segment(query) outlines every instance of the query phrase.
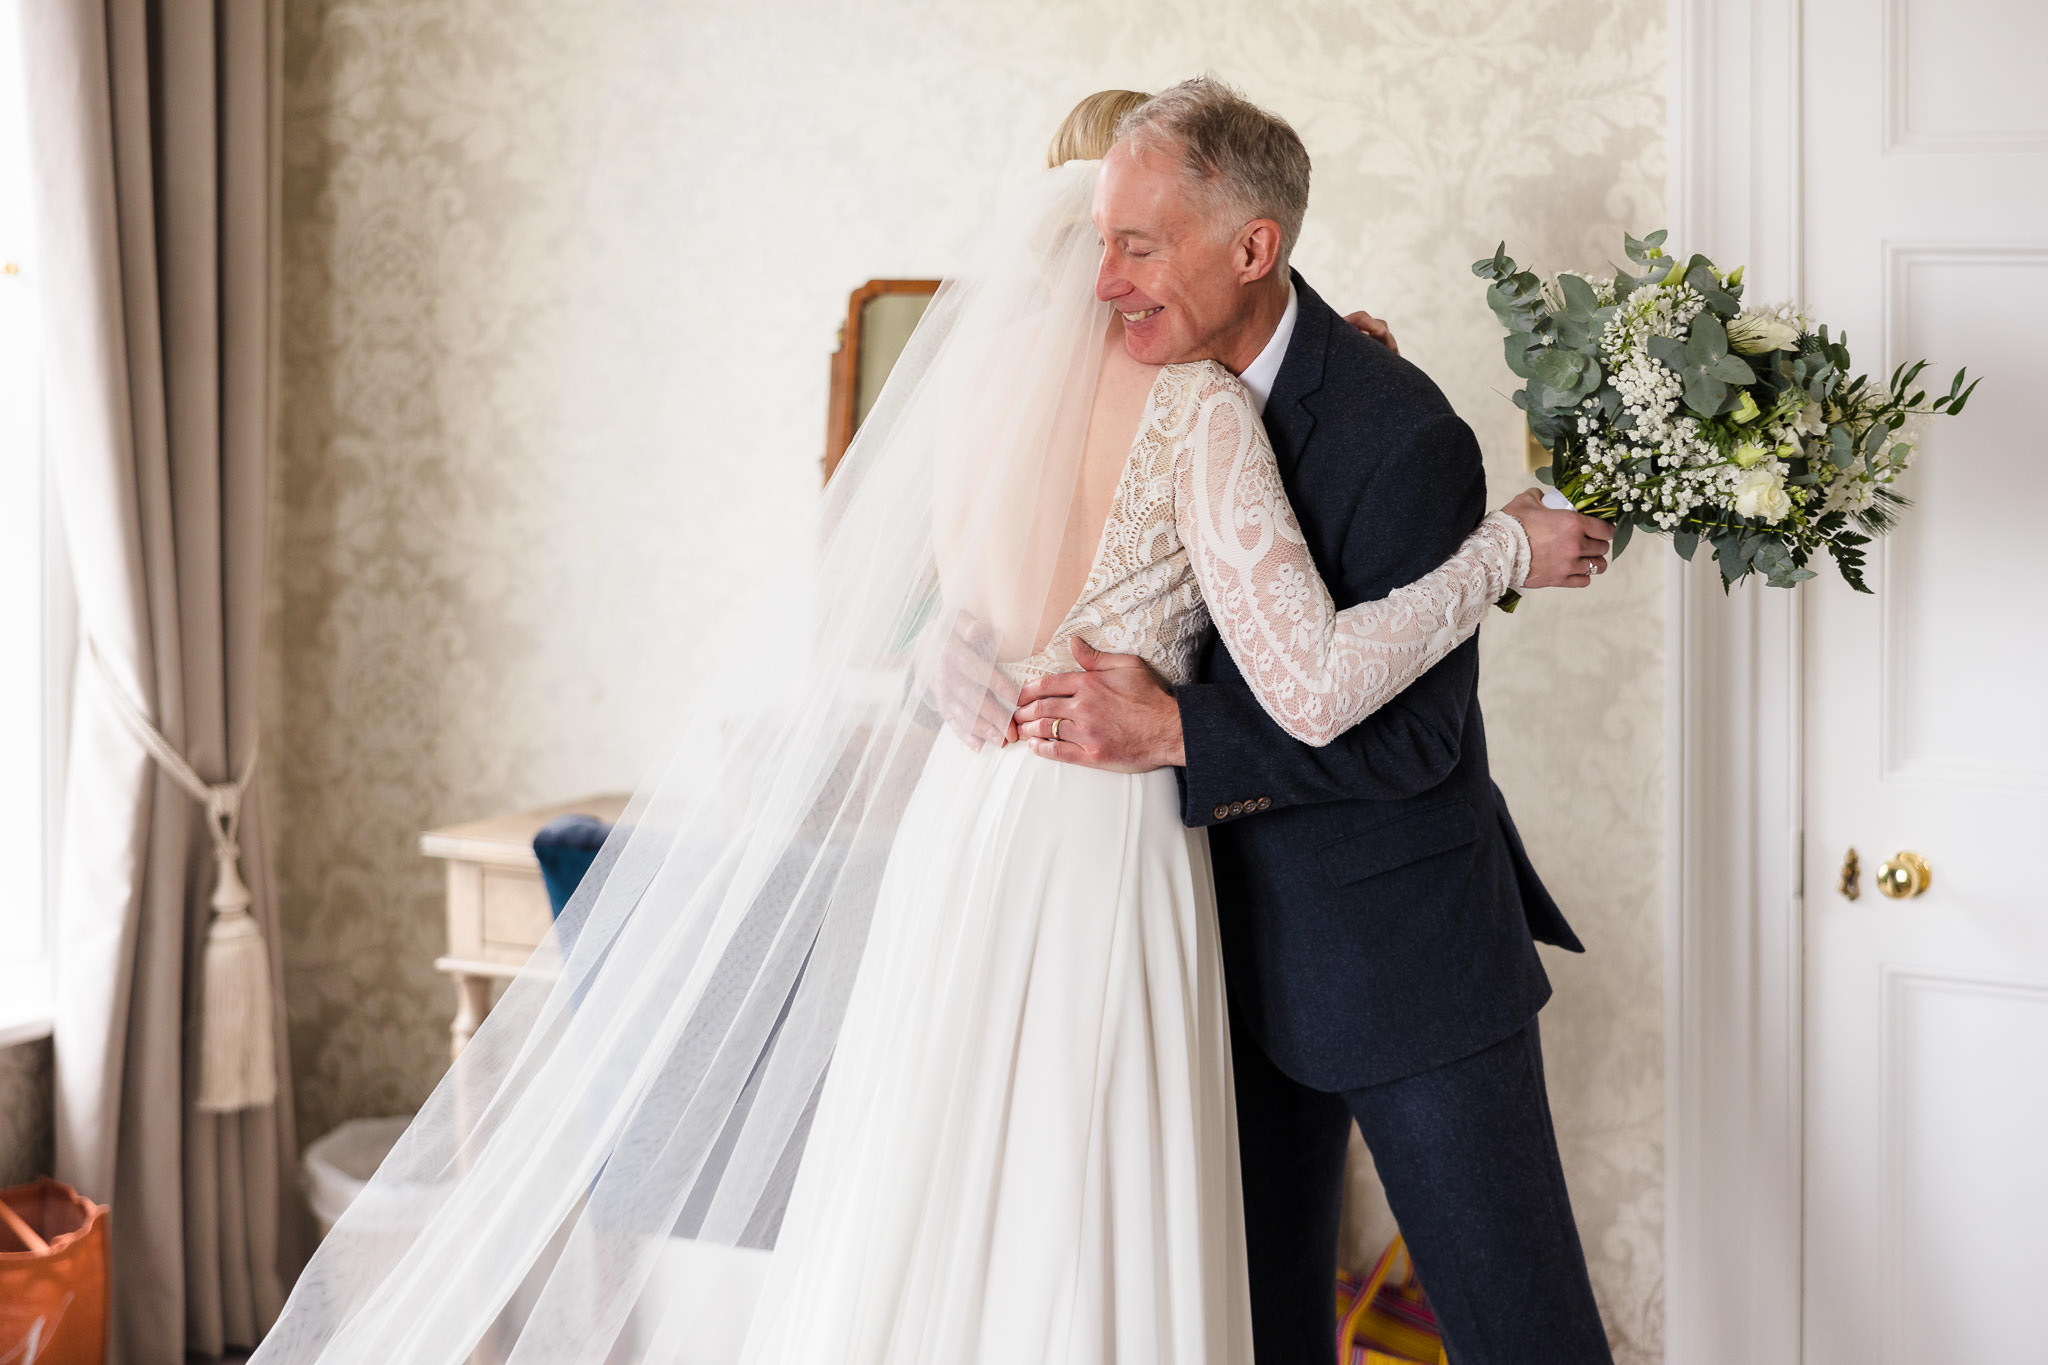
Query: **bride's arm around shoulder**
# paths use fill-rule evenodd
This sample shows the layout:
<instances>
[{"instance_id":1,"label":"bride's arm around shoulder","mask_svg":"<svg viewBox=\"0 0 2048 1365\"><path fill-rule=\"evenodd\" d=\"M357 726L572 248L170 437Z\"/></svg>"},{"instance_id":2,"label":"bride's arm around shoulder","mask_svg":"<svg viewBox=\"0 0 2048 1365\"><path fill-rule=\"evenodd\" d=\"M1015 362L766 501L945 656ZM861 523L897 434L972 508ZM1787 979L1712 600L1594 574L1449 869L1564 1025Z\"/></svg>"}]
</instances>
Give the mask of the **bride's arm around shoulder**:
<instances>
[{"instance_id":1,"label":"bride's arm around shoulder","mask_svg":"<svg viewBox=\"0 0 2048 1365\"><path fill-rule=\"evenodd\" d=\"M1338 611L1306 545L1263 426L1241 381L1219 366L1204 363L1188 400L1194 411L1175 451L1176 522L1196 579L1218 632L1262 708L1290 735L1308 744L1323 746L1387 703L1474 632L1491 603L1524 584L1530 572L1530 542L1519 519L1501 511L1488 516L1444 565L1382 598Z\"/></svg>"}]
</instances>

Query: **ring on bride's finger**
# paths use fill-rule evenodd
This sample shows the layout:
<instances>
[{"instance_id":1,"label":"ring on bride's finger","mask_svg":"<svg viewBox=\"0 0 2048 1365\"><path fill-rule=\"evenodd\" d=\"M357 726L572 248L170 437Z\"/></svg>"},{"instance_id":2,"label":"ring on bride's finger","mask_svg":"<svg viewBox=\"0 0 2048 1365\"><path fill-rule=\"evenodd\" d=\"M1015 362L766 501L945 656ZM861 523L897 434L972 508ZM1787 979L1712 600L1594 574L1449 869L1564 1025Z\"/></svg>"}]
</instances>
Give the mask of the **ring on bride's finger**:
<instances>
[{"instance_id":1,"label":"ring on bride's finger","mask_svg":"<svg viewBox=\"0 0 2048 1365\"><path fill-rule=\"evenodd\" d=\"M1060 736L1059 732L1062 718L1055 718L1051 721L1050 737L1052 741L1056 743L1060 741Z\"/></svg>"}]
</instances>

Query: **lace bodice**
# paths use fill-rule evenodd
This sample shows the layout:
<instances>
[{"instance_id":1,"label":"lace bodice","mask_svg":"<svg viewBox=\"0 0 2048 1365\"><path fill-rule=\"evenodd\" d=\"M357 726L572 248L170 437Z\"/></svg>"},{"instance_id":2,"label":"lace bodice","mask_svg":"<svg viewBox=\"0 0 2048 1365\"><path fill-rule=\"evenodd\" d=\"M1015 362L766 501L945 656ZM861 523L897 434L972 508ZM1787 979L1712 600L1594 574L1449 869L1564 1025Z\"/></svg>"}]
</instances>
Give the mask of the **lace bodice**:
<instances>
[{"instance_id":1,"label":"lace bodice","mask_svg":"<svg viewBox=\"0 0 2048 1365\"><path fill-rule=\"evenodd\" d=\"M1519 522L1498 512L1487 517L1446 564L1383 598L1338 611L1309 553L1281 480L1272 448L1243 383L1213 361L1164 367L1157 375L1081 596L1041 651L1007 669L1017 681L1075 668L1069 643L1077 635L1099 650L1137 655L1174 685L1192 680L1201 635L1212 622L1263 708L1289 733L1310 744L1325 744L1383 705L1475 631L1488 606L1527 577L1529 550Z\"/></svg>"}]
</instances>

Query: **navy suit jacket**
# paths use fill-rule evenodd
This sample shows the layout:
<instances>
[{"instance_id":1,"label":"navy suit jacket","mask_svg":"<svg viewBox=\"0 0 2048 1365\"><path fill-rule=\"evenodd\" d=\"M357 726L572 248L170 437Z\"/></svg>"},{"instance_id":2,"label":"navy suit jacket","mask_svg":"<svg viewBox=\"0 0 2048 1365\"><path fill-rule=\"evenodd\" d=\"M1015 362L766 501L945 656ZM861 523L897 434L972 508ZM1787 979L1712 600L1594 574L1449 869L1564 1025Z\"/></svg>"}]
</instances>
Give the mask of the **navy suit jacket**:
<instances>
[{"instance_id":1,"label":"navy suit jacket","mask_svg":"<svg viewBox=\"0 0 2048 1365\"><path fill-rule=\"evenodd\" d=\"M1181 775L1184 823L1209 827L1231 1005L1277 1065L1300 1082L1334 1092L1401 1078L1469 1055L1517 1032L1537 1013L1551 991L1532 940L1583 950L1532 867L1489 769L1477 689L1479 654L1475 635L1384 707L1322 749L1296 742L1263 712L1222 644L1211 635L1194 682L1176 689L1187 761ZM1297 323L1263 416L1281 473L1313 556L1339 607L1382 597L1443 563L1486 514L1482 456L1471 431L1423 372L1348 326L1296 275Z\"/></svg>"}]
</instances>

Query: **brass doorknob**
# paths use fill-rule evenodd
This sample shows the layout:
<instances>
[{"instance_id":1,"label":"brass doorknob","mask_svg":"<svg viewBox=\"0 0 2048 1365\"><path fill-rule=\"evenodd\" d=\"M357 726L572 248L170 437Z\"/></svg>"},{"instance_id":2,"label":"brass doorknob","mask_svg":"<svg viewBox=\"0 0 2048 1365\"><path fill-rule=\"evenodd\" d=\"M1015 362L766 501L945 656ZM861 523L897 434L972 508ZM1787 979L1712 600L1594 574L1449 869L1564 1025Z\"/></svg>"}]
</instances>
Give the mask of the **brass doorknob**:
<instances>
[{"instance_id":1,"label":"brass doorknob","mask_svg":"<svg viewBox=\"0 0 2048 1365\"><path fill-rule=\"evenodd\" d=\"M1932 877L1931 867L1921 855L1910 851L1901 851L1879 866L1876 877L1877 888L1885 896L1892 899L1902 899L1916 897L1924 893L1931 885Z\"/></svg>"}]
</instances>

